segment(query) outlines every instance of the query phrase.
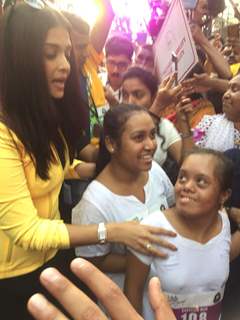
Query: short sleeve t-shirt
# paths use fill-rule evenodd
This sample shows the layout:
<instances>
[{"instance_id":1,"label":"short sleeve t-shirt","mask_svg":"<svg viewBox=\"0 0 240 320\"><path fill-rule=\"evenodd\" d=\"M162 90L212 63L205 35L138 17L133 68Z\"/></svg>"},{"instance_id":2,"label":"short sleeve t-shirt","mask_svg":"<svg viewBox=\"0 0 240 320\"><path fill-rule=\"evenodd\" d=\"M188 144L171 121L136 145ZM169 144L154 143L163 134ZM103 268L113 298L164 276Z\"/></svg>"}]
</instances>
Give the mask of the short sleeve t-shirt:
<instances>
[{"instance_id":1,"label":"short sleeve t-shirt","mask_svg":"<svg viewBox=\"0 0 240 320\"><path fill-rule=\"evenodd\" d=\"M165 249L168 255L167 259L161 259L143 255L131 250L144 264L151 265L150 270L149 279L153 276L160 276L162 289L168 297L174 312L178 320L200 319L209 320L219 320L221 312L221 303L223 296L225 285L229 272L229 258L231 237L229 220L225 213L219 212L222 222L222 229L220 233L205 244L202 244L177 234L177 237L171 239L171 242L179 249L176 251L172 251ZM164 214L160 215L158 211L143 219L141 223L164 228L177 232L168 221ZM147 297L147 291L145 287L143 303L143 311L144 319L153 320L155 319Z\"/></svg>"},{"instance_id":2,"label":"short sleeve t-shirt","mask_svg":"<svg viewBox=\"0 0 240 320\"><path fill-rule=\"evenodd\" d=\"M158 164L163 165L167 158L167 156L168 148L176 142L181 141L181 138L178 132L173 123L166 119L162 118L159 127L159 131L161 136L156 135L157 145L157 149L154 155L154 159ZM163 144L163 140L162 135L164 138L164 142Z\"/></svg>"},{"instance_id":3,"label":"short sleeve t-shirt","mask_svg":"<svg viewBox=\"0 0 240 320\"><path fill-rule=\"evenodd\" d=\"M134 195L124 196L117 195L109 190L109 189L99 182L95 180L89 185L78 205L73 209L72 220L74 224L97 224L101 222L115 222L132 221L136 220L140 221L151 213L159 209L163 210L174 204L175 200L173 187L169 179L161 167L157 163L153 162L152 168L149 172L149 179L144 187L145 195L145 203L140 202ZM108 243L103 245L93 245L77 247L75 251L77 256L90 257L102 256L111 253L125 254L126 250L124 246L119 244L110 244ZM124 274L107 274L121 287L123 287L124 278Z\"/></svg>"}]
</instances>

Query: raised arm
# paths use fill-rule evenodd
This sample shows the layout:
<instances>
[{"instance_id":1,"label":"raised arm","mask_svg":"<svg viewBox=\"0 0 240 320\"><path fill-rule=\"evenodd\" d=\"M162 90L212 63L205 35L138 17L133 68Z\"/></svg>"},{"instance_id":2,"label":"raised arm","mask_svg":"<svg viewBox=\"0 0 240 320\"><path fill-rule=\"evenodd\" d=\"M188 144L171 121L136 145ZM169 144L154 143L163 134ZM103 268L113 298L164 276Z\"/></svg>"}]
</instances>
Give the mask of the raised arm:
<instances>
[{"instance_id":1,"label":"raised arm","mask_svg":"<svg viewBox=\"0 0 240 320\"><path fill-rule=\"evenodd\" d=\"M212 77L205 73L201 74L194 74L192 78L185 80L182 84L188 95L194 93L204 93L213 90L221 93L225 93L227 90L229 85L229 81L225 79L223 79Z\"/></svg>"},{"instance_id":2,"label":"raised arm","mask_svg":"<svg viewBox=\"0 0 240 320\"><path fill-rule=\"evenodd\" d=\"M99 3L99 10L101 13L92 30L90 34L90 41L95 50L99 53L101 53L105 44L114 16L114 13L111 4L110 0L100 0Z\"/></svg>"},{"instance_id":3,"label":"raised arm","mask_svg":"<svg viewBox=\"0 0 240 320\"><path fill-rule=\"evenodd\" d=\"M192 34L195 41L203 50L208 57L209 60L212 64L216 72L220 78L226 79L230 79L231 77L231 71L228 63L219 50L217 49L211 44L203 33L201 29L198 25L194 24L195 25L191 25Z\"/></svg>"}]
</instances>

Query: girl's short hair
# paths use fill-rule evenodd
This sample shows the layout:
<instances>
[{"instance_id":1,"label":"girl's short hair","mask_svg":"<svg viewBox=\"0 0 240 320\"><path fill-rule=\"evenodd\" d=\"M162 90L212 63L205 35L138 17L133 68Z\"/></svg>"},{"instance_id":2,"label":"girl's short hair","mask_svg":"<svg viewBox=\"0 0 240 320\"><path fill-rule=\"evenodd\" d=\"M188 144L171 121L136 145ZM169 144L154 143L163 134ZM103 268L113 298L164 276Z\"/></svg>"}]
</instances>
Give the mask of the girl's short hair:
<instances>
[{"instance_id":1,"label":"girl's short hair","mask_svg":"<svg viewBox=\"0 0 240 320\"><path fill-rule=\"evenodd\" d=\"M221 191L227 191L227 190L232 188L233 175L234 171L234 166L232 161L226 156L222 153L222 152L211 149L205 148L194 148L185 154L183 158L183 161L189 157L189 156L194 155L212 156L215 161L215 175L219 182L220 187Z\"/></svg>"}]
</instances>

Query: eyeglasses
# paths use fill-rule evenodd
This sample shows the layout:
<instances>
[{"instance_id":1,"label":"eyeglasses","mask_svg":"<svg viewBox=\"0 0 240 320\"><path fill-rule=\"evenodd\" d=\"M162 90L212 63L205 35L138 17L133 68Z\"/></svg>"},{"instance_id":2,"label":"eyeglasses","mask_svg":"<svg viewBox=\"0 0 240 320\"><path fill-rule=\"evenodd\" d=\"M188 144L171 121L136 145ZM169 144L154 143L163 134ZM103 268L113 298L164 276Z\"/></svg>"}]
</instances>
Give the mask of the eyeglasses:
<instances>
[{"instance_id":1,"label":"eyeglasses","mask_svg":"<svg viewBox=\"0 0 240 320\"><path fill-rule=\"evenodd\" d=\"M113 68L115 67L120 70L124 70L127 69L127 68L129 64L130 63L124 62L116 62L113 60L107 59L106 61L107 65L108 65Z\"/></svg>"}]
</instances>

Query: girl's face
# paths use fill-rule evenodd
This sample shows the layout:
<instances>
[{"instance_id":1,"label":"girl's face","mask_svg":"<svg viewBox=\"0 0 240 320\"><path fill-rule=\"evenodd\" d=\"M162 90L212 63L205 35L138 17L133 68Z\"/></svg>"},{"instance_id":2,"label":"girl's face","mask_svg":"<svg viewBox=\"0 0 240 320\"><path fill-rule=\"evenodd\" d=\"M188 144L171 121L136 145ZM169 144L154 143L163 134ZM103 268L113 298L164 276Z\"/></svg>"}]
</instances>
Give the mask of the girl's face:
<instances>
[{"instance_id":1,"label":"girl's face","mask_svg":"<svg viewBox=\"0 0 240 320\"><path fill-rule=\"evenodd\" d=\"M240 121L240 75L239 75L235 77L229 82L229 88L226 92L223 97L223 111L226 115L229 121L237 122Z\"/></svg>"},{"instance_id":2,"label":"girl's face","mask_svg":"<svg viewBox=\"0 0 240 320\"><path fill-rule=\"evenodd\" d=\"M129 78L124 81L122 86L123 90L123 102L129 104L133 104L144 107L148 109L149 109L153 101L150 90L142 83L140 79L136 78Z\"/></svg>"},{"instance_id":3,"label":"girl's face","mask_svg":"<svg viewBox=\"0 0 240 320\"><path fill-rule=\"evenodd\" d=\"M221 205L227 197L226 192L221 191L219 181L216 176L216 158L210 155L200 155L194 154L189 156L188 156L181 166L177 181L175 186L176 202L176 208L179 213L189 218L197 218L206 217L218 211Z\"/></svg>"},{"instance_id":4,"label":"girl's face","mask_svg":"<svg viewBox=\"0 0 240 320\"><path fill-rule=\"evenodd\" d=\"M155 126L152 119L150 115L145 112L136 112L131 115L125 124L123 132L121 136L120 143L114 145L115 152L113 154L114 159L119 163L119 165L132 172L147 171L151 169L152 162L154 153L156 149L155 131Z\"/></svg>"},{"instance_id":5,"label":"girl's face","mask_svg":"<svg viewBox=\"0 0 240 320\"><path fill-rule=\"evenodd\" d=\"M63 97L64 93L65 85L70 72L70 65L69 61L71 53L72 48L69 34L67 30L62 27L56 27L49 30L45 41L44 48L44 59L45 69L48 85L50 95L54 98L58 99Z\"/></svg>"}]
</instances>

